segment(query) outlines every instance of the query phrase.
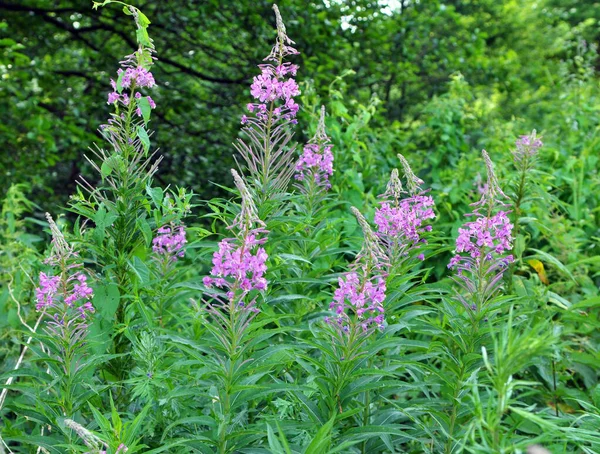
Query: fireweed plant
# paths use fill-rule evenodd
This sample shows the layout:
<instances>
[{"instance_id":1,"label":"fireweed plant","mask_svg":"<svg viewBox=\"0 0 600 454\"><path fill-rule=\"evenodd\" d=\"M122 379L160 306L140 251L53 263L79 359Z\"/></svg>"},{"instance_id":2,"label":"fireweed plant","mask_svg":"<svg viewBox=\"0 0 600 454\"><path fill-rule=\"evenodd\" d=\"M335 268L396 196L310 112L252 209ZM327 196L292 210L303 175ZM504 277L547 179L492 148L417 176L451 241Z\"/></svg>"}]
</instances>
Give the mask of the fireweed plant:
<instances>
[{"instance_id":1,"label":"fireweed plant","mask_svg":"<svg viewBox=\"0 0 600 454\"><path fill-rule=\"evenodd\" d=\"M258 218L255 203L243 179L236 171L232 170L234 181L242 199L239 213L229 228L235 236L222 240L213 256L211 274L202 280L207 289L223 289L221 293L207 292L208 300L200 304L206 308L210 321L207 325L207 329L214 339L215 356L207 359L214 374L215 383L214 412L218 427L216 436L218 452L223 453L231 451L238 443L236 439L236 432L249 424L239 416L249 411L243 395L253 389L257 391L260 387L255 385L255 381L262 375L269 372L270 364L258 366L256 359L252 357L254 343L251 335L262 329L260 324L255 323L255 315L260 312L259 295L267 289L266 270L267 254L262 246L268 240L264 222Z\"/></svg>"},{"instance_id":2,"label":"fireweed plant","mask_svg":"<svg viewBox=\"0 0 600 454\"><path fill-rule=\"evenodd\" d=\"M472 205L475 209L469 216L474 218L458 230L459 234L456 243L456 254L450 261L448 267L456 271L454 279L462 291L457 292L456 297L465 307L468 313L475 324L479 323L481 316L486 314L489 300L499 291L502 277L508 265L514 261L512 254L507 254L512 248L513 237L512 233L513 225L508 218L508 214L505 210L508 205L508 198L501 189L494 172L492 163L487 152L483 150L483 154L488 176L488 180L480 200Z\"/></svg>"},{"instance_id":3,"label":"fireweed plant","mask_svg":"<svg viewBox=\"0 0 600 454\"><path fill-rule=\"evenodd\" d=\"M289 57L300 54L293 46L295 43L287 35L286 28L281 17L278 7L273 5L276 18L277 36L275 44L268 56L263 60L267 62L259 65L260 75L254 77L250 92L254 100L246 105L247 113L241 117L243 136L234 144L248 170L250 186L256 191L260 207L267 201L285 192L294 173L293 163L295 146L290 143L293 137L292 126L298 123L296 117L299 107L294 98L301 94L295 78L299 66L285 60Z\"/></svg>"},{"instance_id":4,"label":"fireweed plant","mask_svg":"<svg viewBox=\"0 0 600 454\"><path fill-rule=\"evenodd\" d=\"M435 218L433 208L435 204L433 198L419 187L424 183L413 172L409 164L400 153L398 156L404 170L408 191L404 190L396 168L392 172L386 190L380 197L382 201L375 212L374 222L377 226L377 234L381 242L385 246L389 262L393 263L401 261L409 255L409 250L418 249L428 243L423 233L432 231L431 225L427 225L427 220ZM419 260L424 260L425 256L421 251L417 251Z\"/></svg>"},{"instance_id":5,"label":"fireweed plant","mask_svg":"<svg viewBox=\"0 0 600 454\"><path fill-rule=\"evenodd\" d=\"M511 182L511 190L510 197L512 205L512 220L514 227L513 236L515 240L515 261L521 260L525 247L525 236L521 235L522 229L522 224L526 222L524 218L524 206L530 202L532 198L537 197L539 192L530 175L536 171L536 164L539 152L543 145L540 137L538 137L534 129L530 134L521 136L516 140L514 149L512 152L513 162L516 172L515 176ZM540 278L545 281L545 273L542 262L531 262L535 264L539 271ZM512 263L509 269L511 277L514 273L517 263ZM508 284L512 286L512 278Z\"/></svg>"},{"instance_id":6,"label":"fireweed plant","mask_svg":"<svg viewBox=\"0 0 600 454\"><path fill-rule=\"evenodd\" d=\"M155 59L154 45L147 32L149 21L145 15L136 8L123 4L125 13L132 16L136 23L138 48L135 52L125 57L114 78L110 79L107 103L113 112L107 122L99 128L108 145L107 149L96 147L93 153L96 160L87 158L102 180L96 186L82 179L78 193L72 199L71 210L79 215L82 225L89 223L95 227L83 229L81 241L88 248L90 259L101 269L105 278L101 294L110 300L110 304L102 304L98 322L95 327L104 342L112 337L112 352L118 354L126 354L130 344L126 329L135 318L141 315L145 323L165 325L170 304L169 289L175 273L173 264L184 255L183 246L186 241L186 231L180 219L191 209L190 196L184 189L170 190L152 186L152 181L162 158L150 150L150 130L151 112L157 105L149 93L158 87L151 70ZM106 373L123 380L124 357L117 357L108 367ZM94 3L95 8L112 2ZM148 306L157 312L153 314L147 311ZM115 330L111 329L113 322L119 327ZM146 252L152 244L152 253Z\"/></svg>"},{"instance_id":7,"label":"fireweed plant","mask_svg":"<svg viewBox=\"0 0 600 454\"><path fill-rule=\"evenodd\" d=\"M449 332L447 338L439 344L433 342L431 347L444 353L444 375L438 376L442 380L441 395L448 401L443 416L438 416L444 435L440 440L444 440L437 449L447 453L456 452L460 442L455 432L461 428L466 390L476 385L481 359L480 352L489 333L488 329L501 309L501 301L495 298L501 290L503 275L513 256L506 254L512 247L512 225L507 216L507 197L501 189L488 154L484 149L482 153L488 177L480 200L472 204L473 212L467 215L470 220L458 229L454 255L447 266L454 272L455 289L449 298L445 298L440 308L444 318L439 328Z\"/></svg>"},{"instance_id":8,"label":"fireweed plant","mask_svg":"<svg viewBox=\"0 0 600 454\"><path fill-rule=\"evenodd\" d=\"M304 146L303 151L296 164L295 171L296 169L295 179L299 181L304 182L306 186L305 190L310 200L321 191L330 189L331 185L329 179L333 173L333 165L334 159L332 151L332 145L325 129L325 106L321 106L319 120L316 132L312 139Z\"/></svg>"},{"instance_id":9,"label":"fireweed plant","mask_svg":"<svg viewBox=\"0 0 600 454\"><path fill-rule=\"evenodd\" d=\"M325 322L332 328L326 330L331 337L333 355L326 363L328 367L334 366L329 372L333 379L333 385L327 398L332 418L338 410L341 415L347 409L355 392L348 392L347 387L360 377L360 364L366 360L369 352L365 345L371 337L377 337L377 332L385 328L385 311L383 303L386 297L387 258L369 224L360 212L354 206L352 210L363 232L364 245L347 273L338 279L338 284L329 307L333 315L325 318ZM367 394L364 403L366 412L369 402Z\"/></svg>"},{"instance_id":10,"label":"fireweed plant","mask_svg":"<svg viewBox=\"0 0 600 454\"><path fill-rule=\"evenodd\" d=\"M538 264L549 255L518 238L536 234L544 218L531 221L541 209L536 169L542 144L535 132L519 138L512 156L517 171L500 180L486 151L482 152L487 181L452 243L437 218L454 210L435 189L437 181L423 182L402 154L387 182L371 168L365 170L378 187L363 191L361 157L355 152L350 165L346 153L361 136L339 133L344 127L356 132L360 119L348 126L340 96L313 104L312 115L300 113L297 52L275 5L275 43L250 85L251 102L246 105L234 151L240 168L233 171L233 200L215 199L199 205L200 220L191 216L192 195L183 188L160 188L153 184L161 159L151 148L153 110L165 107L168 98L154 65L159 57L147 32L151 21L138 9L118 1L105 0L94 7L117 4L135 21L137 48L121 62L103 100L112 113L99 132L107 143L87 158L97 175L82 181L68 208L77 217L72 225L47 220L52 239L45 263L28 251L16 279L15 248L7 247L0 256L3 275L11 275L8 295L18 308L16 323L24 327L17 349L0 379L0 453L309 453L526 453L544 446L552 453L600 452L600 399L594 342L593 298L572 304L558 294L564 281L553 286ZM16 208L4 207L1 227L14 233ZM308 141L297 150L292 141L295 127L306 127ZM568 276L572 269L554 259L551 263ZM437 259L452 249L449 265ZM313 124L296 125L310 115Z\"/></svg>"},{"instance_id":11,"label":"fireweed plant","mask_svg":"<svg viewBox=\"0 0 600 454\"><path fill-rule=\"evenodd\" d=\"M48 373L56 378L58 386L54 386L51 392L55 393L56 407L53 409L57 415L72 417L77 410L76 405L80 405L83 401L81 393L86 393L83 383L83 371L92 364L87 357L86 339L89 334L89 328L95 309L91 301L94 292L88 284L88 276L83 268L78 255L68 243L52 218L47 215L52 237L51 254L44 262L52 268L47 272L41 272L39 276L39 286L36 290L36 311L46 316L42 330L46 335L43 339L43 346L48 356Z\"/></svg>"}]
</instances>

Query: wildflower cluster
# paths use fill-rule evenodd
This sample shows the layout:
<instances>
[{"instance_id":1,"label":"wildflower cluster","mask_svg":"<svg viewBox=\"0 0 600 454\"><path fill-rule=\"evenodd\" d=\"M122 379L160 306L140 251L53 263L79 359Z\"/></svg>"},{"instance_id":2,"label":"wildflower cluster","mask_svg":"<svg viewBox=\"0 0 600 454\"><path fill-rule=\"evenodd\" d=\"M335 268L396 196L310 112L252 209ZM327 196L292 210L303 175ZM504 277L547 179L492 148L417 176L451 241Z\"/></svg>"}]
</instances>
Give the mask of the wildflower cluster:
<instances>
[{"instance_id":1,"label":"wildflower cluster","mask_svg":"<svg viewBox=\"0 0 600 454\"><path fill-rule=\"evenodd\" d=\"M142 117L145 109L156 109L156 104L150 96L143 96L141 92L136 90L143 88L153 88L156 84L154 77L148 68L152 63L152 58L149 49L142 47L132 54L125 57L121 64L122 67L117 70L117 80L111 79L110 84L113 90L108 95L108 99L107 104L115 105L117 102L128 108L133 106L132 102L136 104L135 112L138 117ZM122 92L127 89L128 93Z\"/></svg>"},{"instance_id":2,"label":"wildflower cluster","mask_svg":"<svg viewBox=\"0 0 600 454\"><path fill-rule=\"evenodd\" d=\"M392 171L386 192L380 196L383 200L375 212L374 221L377 227L377 235L391 250L391 255L405 255L408 249L416 247L420 244L426 243L426 239L422 237L425 232L431 231L432 227L425 224L427 220L435 218L433 208L435 204L432 196L427 196L420 186L423 182L414 175L408 163L403 156L399 154L407 182L408 191L404 190L396 169ZM420 254L419 258L423 261L424 255Z\"/></svg>"},{"instance_id":3,"label":"wildflower cluster","mask_svg":"<svg viewBox=\"0 0 600 454\"><path fill-rule=\"evenodd\" d=\"M63 325L73 323L75 327L83 329L87 327L83 321L96 311L90 301L93 295L93 291L87 284L87 277L83 272L74 272L82 264L72 264L72 260L76 255L67 243L52 218L47 213L47 217L53 236L53 254L47 259L46 263L60 267L61 274L54 276L41 272L39 278L39 285L36 289L36 310L47 313L53 319L49 324L52 329L59 328Z\"/></svg>"},{"instance_id":4,"label":"wildflower cluster","mask_svg":"<svg viewBox=\"0 0 600 454\"><path fill-rule=\"evenodd\" d=\"M39 285L36 289L36 309L41 313L39 321L45 320L44 330L46 334L42 341L44 350L50 358L48 371L52 371L55 379L52 385L60 399L60 412L68 417L74 415L76 399L75 394L81 379L78 375L88 364L83 360L86 354L86 341L89 331L90 318L96 311L90 300L94 293L87 283L88 279L83 270L77 254L65 239L62 233L50 215L46 214L52 237L52 246L51 253L45 263L53 267L53 273L40 273Z\"/></svg>"},{"instance_id":5,"label":"wildflower cluster","mask_svg":"<svg viewBox=\"0 0 600 454\"><path fill-rule=\"evenodd\" d=\"M383 329L385 320L383 302L386 296L386 274L384 270L387 263L387 258L378 243L376 235L360 212L353 207L353 212L363 230L364 240L364 245L350 271L338 279L338 287L334 293L334 297L329 309L335 313L335 317L327 318L327 322L347 332L359 326L364 332L370 328L375 327Z\"/></svg>"},{"instance_id":6,"label":"wildflower cluster","mask_svg":"<svg viewBox=\"0 0 600 454\"><path fill-rule=\"evenodd\" d=\"M280 119L287 120L295 124L298 120L295 120L299 107L293 98L300 94L298 86L293 77L297 74L298 66L284 60L286 56L300 54L291 45L295 43L287 36L286 30L276 5L274 5L277 21L277 35L276 43L271 52L264 61L274 62L259 65L262 74L254 77L251 87L251 94L257 102L247 104L247 110L252 116L242 116L242 124L249 122L275 122Z\"/></svg>"},{"instance_id":7,"label":"wildflower cluster","mask_svg":"<svg viewBox=\"0 0 600 454\"><path fill-rule=\"evenodd\" d=\"M343 325L344 331L349 329L344 319L348 316L347 310L350 306L356 315L360 325L365 331L370 325L375 325L379 328L383 328L384 316L384 309L382 304L386 296L386 285L385 280L382 275L361 278L355 270L354 272L347 273L345 277L340 277L338 282L339 287L335 291L333 300L330 306L330 310L334 311L337 317L337 323Z\"/></svg>"},{"instance_id":8,"label":"wildflower cluster","mask_svg":"<svg viewBox=\"0 0 600 454\"><path fill-rule=\"evenodd\" d=\"M312 178L317 185L327 189L331 187L329 178L333 173L333 163L334 159L332 151L332 146L325 130L325 107L322 105L321 113L316 133L312 139L304 147L303 152L295 166L296 174L296 180L303 181L307 178Z\"/></svg>"},{"instance_id":9,"label":"wildflower cluster","mask_svg":"<svg viewBox=\"0 0 600 454\"><path fill-rule=\"evenodd\" d=\"M463 228L459 228L459 234L456 241L456 252L461 253L467 253L471 258L476 259L480 258L484 248L490 250L485 257L486 260L492 260L492 254L496 254L501 255L512 248L512 230L513 226L504 211L500 211L490 218L483 216L479 217L474 221L466 223ZM451 268L461 262L461 256L457 255L451 259L449 266ZM512 256L510 255L503 259L507 263L512 262Z\"/></svg>"},{"instance_id":10,"label":"wildflower cluster","mask_svg":"<svg viewBox=\"0 0 600 454\"><path fill-rule=\"evenodd\" d=\"M409 242L416 244L420 241L422 232L431 231L431 225L423 225L424 221L435 217L432 207L434 206L433 199L429 196L416 195L399 201L395 207L388 202L383 202L380 207L376 210L375 221L379 234L395 238L400 241L405 239Z\"/></svg>"},{"instance_id":11,"label":"wildflower cluster","mask_svg":"<svg viewBox=\"0 0 600 454\"><path fill-rule=\"evenodd\" d=\"M482 306L497 290L501 279L508 264L514 260L513 255L503 256L506 252L512 249L512 235L513 225L507 217L507 212L497 209L504 207L506 197L499 186L493 170L493 165L486 151L482 151L488 174L487 185L480 201L471 205L475 207L474 213L469 216L475 216L476 220L465 223L463 227L459 229L459 235L456 241L456 254L451 260L447 267L456 270L456 280L470 297L459 296L461 303L473 310L480 310Z\"/></svg>"},{"instance_id":12,"label":"wildflower cluster","mask_svg":"<svg viewBox=\"0 0 600 454\"><path fill-rule=\"evenodd\" d=\"M107 103L113 105L118 102L129 109L132 99L136 106L135 112L139 117L143 117L143 109L147 107L151 109L157 108L154 100L149 96L143 96L141 92L136 90L143 88L153 88L156 84L152 73L140 64L144 59L144 50L140 50L128 56L121 63L123 67L118 69L117 73L118 75L117 80L111 79L110 81L113 91L108 94L108 99ZM130 93L123 93L124 89L128 89Z\"/></svg>"},{"instance_id":13,"label":"wildflower cluster","mask_svg":"<svg viewBox=\"0 0 600 454\"><path fill-rule=\"evenodd\" d=\"M259 65L261 73L255 77L251 86L251 94L255 101L247 104L248 114L241 118L243 135L233 144L245 162L249 175L249 183L256 187L257 202L263 206L267 200L273 199L275 195L285 191L294 173L293 163L295 146L292 142L293 133L292 126L297 123L296 117L299 107L294 98L301 93L294 78L298 69L297 65L284 61L287 56L299 54L292 46L293 42L288 36L277 6L273 5L276 17L277 29L277 37L273 49L265 59L266 63Z\"/></svg>"},{"instance_id":14,"label":"wildflower cluster","mask_svg":"<svg viewBox=\"0 0 600 454\"><path fill-rule=\"evenodd\" d=\"M538 153L539 149L543 146L541 139L536 135L536 131L534 129L530 135L523 135L515 141L516 148L513 152L514 163L520 168L521 166L529 167L531 163Z\"/></svg>"},{"instance_id":15,"label":"wildflower cluster","mask_svg":"<svg viewBox=\"0 0 600 454\"><path fill-rule=\"evenodd\" d=\"M158 229L157 234L153 240L153 252L160 256L166 257L171 261L177 261L178 258L184 257L185 253L184 247L187 242L185 228L182 224L178 226L164 226Z\"/></svg>"},{"instance_id":16,"label":"wildflower cluster","mask_svg":"<svg viewBox=\"0 0 600 454\"><path fill-rule=\"evenodd\" d=\"M61 284L61 276L49 276L41 271L39 279L39 286L36 290L36 300L37 298L36 310L41 311L47 311L51 308L56 306L61 298L64 303L67 307L75 307L80 314L82 318L86 318L87 314L94 312L94 308L88 300L93 296L93 291L86 283L87 277L82 273L78 273L67 277L67 293L60 294L59 289L59 284ZM75 304L79 301L84 302L80 305Z\"/></svg>"},{"instance_id":17,"label":"wildflower cluster","mask_svg":"<svg viewBox=\"0 0 600 454\"><path fill-rule=\"evenodd\" d=\"M227 289L226 295L230 302L239 301L241 307L247 304L243 302L246 295L253 290L264 291L267 287L267 281L264 276L267 269L266 262L268 255L262 246L266 241L267 232L264 227L264 223L258 218L253 200L243 180L236 171L232 170L234 180L242 198L241 211L230 229L238 229L240 233L233 238L223 239L219 244L219 249L213 255L211 275L204 277L203 282L205 286L209 288L215 287Z\"/></svg>"}]
</instances>

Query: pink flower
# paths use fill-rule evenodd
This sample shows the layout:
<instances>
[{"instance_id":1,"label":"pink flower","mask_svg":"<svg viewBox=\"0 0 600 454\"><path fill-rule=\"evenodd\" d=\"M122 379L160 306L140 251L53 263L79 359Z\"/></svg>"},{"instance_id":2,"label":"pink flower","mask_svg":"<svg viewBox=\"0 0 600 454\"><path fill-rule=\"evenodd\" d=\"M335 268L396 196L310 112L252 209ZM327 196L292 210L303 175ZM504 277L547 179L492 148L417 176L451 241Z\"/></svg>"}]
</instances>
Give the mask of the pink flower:
<instances>
[{"instance_id":1,"label":"pink flower","mask_svg":"<svg viewBox=\"0 0 600 454\"><path fill-rule=\"evenodd\" d=\"M503 200L507 198L502 191L494 174L492 162L484 149L483 155L488 175L487 184L479 202L471 204L477 209L469 216L475 216L475 220L467 222L458 230L459 234L456 240L455 256L449 261L448 268L455 270L454 280L463 288L463 294L458 294L458 298L466 308L477 311L489 300L500 286L502 277L507 266L514 260L512 255L502 256L512 248L513 239L512 234L513 225L510 221L505 211L497 209L506 205Z\"/></svg>"},{"instance_id":2,"label":"pink flower","mask_svg":"<svg viewBox=\"0 0 600 454\"><path fill-rule=\"evenodd\" d=\"M60 313L66 313L67 308L75 308L80 314L81 318L86 318L87 315L96 311L89 300L93 297L93 291L86 283L87 277L81 273L68 277L66 281L67 284L64 290L60 292L58 288L61 280L61 276L56 276L50 277L42 272L39 278L40 286L36 290L37 301L36 308L38 311L55 309L55 317ZM66 308L59 307L61 298ZM77 301L84 301L77 307ZM73 281L77 281L77 283L70 285Z\"/></svg>"},{"instance_id":3,"label":"pink flower","mask_svg":"<svg viewBox=\"0 0 600 454\"><path fill-rule=\"evenodd\" d=\"M107 104L113 104L119 100L120 96L117 92L112 92L108 94L108 99Z\"/></svg>"},{"instance_id":4,"label":"pink flower","mask_svg":"<svg viewBox=\"0 0 600 454\"><path fill-rule=\"evenodd\" d=\"M296 165L296 174L295 178L300 181L303 181L307 175L311 175L315 179L316 183L321 185L326 188L331 188L329 178L333 173L333 163L334 159L331 145L322 146L316 143L309 143L304 146L303 154L300 157Z\"/></svg>"},{"instance_id":5,"label":"pink flower","mask_svg":"<svg viewBox=\"0 0 600 454\"><path fill-rule=\"evenodd\" d=\"M268 283L265 277L268 255L262 246L266 241L266 235L268 231L264 229L264 223L258 218L257 210L252 197L244 181L236 171L232 170L235 184L240 193L242 200L239 214L230 228L238 230L239 234L232 238L225 238L219 243L218 250L213 254L211 275L203 278L203 283L207 288L218 287L226 290L226 295L230 302L238 302L240 306L255 311L253 307L254 301L248 303L244 300L248 293L254 290L265 291Z\"/></svg>"},{"instance_id":6,"label":"pink flower","mask_svg":"<svg viewBox=\"0 0 600 454\"><path fill-rule=\"evenodd\" d=\"M504 211L499 211L496 215L489 217L481 215L474 221L468 222L464 224L463 228L459 228L459 234L456 241L456 252L458 253L451 261L447 267L452 268L460 264L460 253L465 253L474 259L479 259L482 255L482 250L484 250L483 254L489 261L498 255L502 255L506 251L512 249L512 233L513 225L508 218Z\"/></svg>"},{"instance_id":7,"label":"pink flower","mask_svg":"<svg viewBox=\"0 0 600 454\"><path fill-rule=\"evenodd\" d=\"M264 248L256 246L265 242L266 238L258 238L265 231L261 229L256 229L248 233L246 237L239 240L235 238L226 238L219 243L219 249L213 255L211 275L203 278L204 285L209 288L216 286L222 288L227 288L232 291L231 298L235 296L236 290L242 290L242 295L254 290L266 290L267 282L264 276L267 269L266 263L268 256Z\"/></svg>"},{"instance_id":8,"label":"pink flower","mask_svg":"<svg viewBox=\"0 0 600 454\"><path fill-rule=\"evenodd\" d=\"M293 77L297 74L298 66L289 62L284 61L287 56L299 54L297 50L292 47L293 41L288 37L278 8L274 5L277 27L277 38L276 43L271 52L264 60L274 63L259 64L260 74L254 77L250 92L257 102L248 104L247 108L250 113L255 113L257 121L265 123L274 120L281 119L294 123L299 107L293 98L301 94L297 84ZM272 118L267 112L273 112Z\"/></svg>"},{"instance_id":9,"label":"pink flower","mask_svg":"<svg viewBox=\"0 0 600 454\"><path fill-rule=\"evenodd\" d=\"M304 181L307 177L313 178L316 183L326 189L330 189L331 185L328 178L333 174L333 165L334 157L332 151L332 146L329 142L329 138L326 133L325 126L325 107L322 106L316 132L312 139L304 147L303 152L296 164L296 173L295 178L300 181Z\"/></svg>"},{"instance_id":10,"label":"pink flower","mask_svg":"<svg viewBox=\"0 0 600 454\"><path fill-rule=\"evenodd\" d=\"M432 197L421 195L417 195L400 200L396 206L388 202L383 202L380 207L376 209L374 222L377 226L377 233L383 236L391 237L400 242L416 244L421 240L421 236L423 232L431 230L431 226L423 225L426 220L435 218L435 214L432 208L435 204Z\"/></svg>"},{"instance_id":11,"label":"pink flower","mask_svg":"<svg viewBox=\"0 0 600 454\"><path fill-rule=\"evenodd\" d=\"M388 248L388 255L393 262L394 257L407 255L407 249L417 248L427 240L423 237L425 233L431 231L432 227L426 222L436 217L433 208L435 204L432 197L425 195L427 191L420 189L423 182L414 174L407 161L402 155L398 155L403 167L408 191L404 189L397 168L392 171L385 193L379 195L383 200L375 211L374 221L377 227L377 235ZM419 253L418 258L424 261L424 255Z\"/></svg>"},{"instance_id":12,"label":"pink flower","mask_svg":"<svg viewBox=\"0 0 600 454\"><path fill-rule=\"evenodd\" d=\"M382 329L384 320L384 308L382 304L386 296L386 287L385 280L381 275L377 274L369 278L364 276L360 276L356 271L345 274L345 277L340 277L338 281L338 287L335 292L333 300L330 304L330 309L336 314L332 321L344 329L351 323L350 318L353 313L356 316L358 324L365 330L372 326ZM331 317L328 322L332 323Z\"/></svg>"},{"instance_id":13,"label":"pink flower","mask_svg":"<svg viewBox=\"0 0 600 454\"><path fill-rule=\"evenodd\" d=\"M39 281L40 285L36 290L36 300L37 298L36 310L40 311L48 308L53 305L55 296L58 290L58 286L60 282L60 276L49 276L42 272L41 272L39 277Z\"/></svg>"},{"instance_id":14,"label":"pink flower","mask_svg":"<svg viewBox=\"0 0 600 454\"><path fill-rule=\"evenodd\" d=\"M186 237L185 227L181 225L179 226L164 226L158 229L157 234L153 240L153 252L160 256L164 256L173 261L177 261L178 258L182 258L185 254L184 247L187 242Z\"/></svg>"}]
</instances>

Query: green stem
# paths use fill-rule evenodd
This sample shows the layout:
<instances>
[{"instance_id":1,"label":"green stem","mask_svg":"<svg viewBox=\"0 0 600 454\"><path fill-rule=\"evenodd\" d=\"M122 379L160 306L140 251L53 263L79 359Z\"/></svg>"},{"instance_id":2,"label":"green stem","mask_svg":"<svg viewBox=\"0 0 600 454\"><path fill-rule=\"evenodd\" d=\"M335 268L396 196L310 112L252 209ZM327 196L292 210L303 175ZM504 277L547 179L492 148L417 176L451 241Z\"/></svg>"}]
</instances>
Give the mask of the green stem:
<instances>
[{"instance_id":1,"label":"green stem","mask_svg":"<svg viewBox=\"0 0 600 454\"><path fill-rule=\"evenodd\" d=\"M363 412L363 427L369 426L370 414L370 404L371 402L370 397L370 393L367 391L365 391L365 406ZM365 440L362 445L361 450L361 454L366 454L367 444L367 440ZM369 367L372 367L373 363L373 358L369 362Z\"/></svg>"},{"instance_id":2,"label":"green stem","mask_svg":"<svg viewBox=\"0 0 600 454\"><path fill-rule=\"evenodd\" d=\"M451 454L453 447L453 437L458 413L459 401L458 403L459 394L461 390L464 378L464 372L465 368L464 363L461 362L461 367L457 382L452 398L452 409L450 418L450 422L448 432L448 437L446 442L445 451L446 454Z\"/></svg>"},{"instance_id":3,"label":"green stem","mask_svg":"<svg viewBox=\"0 0 600 454\"><path fill-rule=\"evenodd\" d=\"M528 157L524 156L518 184L516 189L514 205L513 232L513 238L517 240L520 230L521 205L526 193L527 171L529 164ZM515 266L516 261L510 264L507 274L508 293L512 293L513 287L513 278L515 270Z\"/></svg>"}]
</instances>

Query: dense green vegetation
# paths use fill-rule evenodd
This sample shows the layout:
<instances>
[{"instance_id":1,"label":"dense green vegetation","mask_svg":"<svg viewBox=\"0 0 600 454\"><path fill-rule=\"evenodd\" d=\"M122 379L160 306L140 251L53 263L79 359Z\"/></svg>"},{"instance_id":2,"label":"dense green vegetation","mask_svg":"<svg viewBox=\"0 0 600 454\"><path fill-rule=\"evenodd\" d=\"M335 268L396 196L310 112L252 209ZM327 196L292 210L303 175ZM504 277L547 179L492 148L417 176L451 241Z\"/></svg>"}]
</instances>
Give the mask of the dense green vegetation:
<instances>
[{"instance_id":1,"label":"dense green vegetation","mask_svg":"<svg viewBox=\"0 0 600 454\"><path fill-rule=\"evenodd\" d=\"M600 4L591 0L371 1L352 0L284 1L278 4L297 55L283 50L286 36L270 1L145 1L129 6L107 0L101 9L76 0L0 0L0 182L0 452L330 453L445 453L600 452L600 86L597 74ZM295 82L265 101L257 87L258 64L271 63ZM464 236L476 220L498 237L465 249ZM237 251L248 269L236 277L226 264L238 260L227 252ZM130 75L117 77L118 62L133 52ZM389 232L381 221L395 209L403 213L390 221L398 231ZM324 170L331 150L333 174ZM277 58L264 62L271 48Z\"/></svg>"},{"instance_id":2,"label":"dense green vegetation","mask_svg":"<svg viewBox=\"0 0 600 454\"><path fill-rule=\"evenodd\" d=\"M583 147L587 129L594 126L595 67L596 57L594 52L600 8L593 1L457 1L395 2L406 5L390 13L375 1L287 2L283 3L299 49L304 92L314 92L328 101L331 88L341 91L351 116L359 106L372 106L370 122L372 140L383 141L370 151L380 159L393 160L395 149L426 154L432 158L425 167L437 166L441 156L455 166L459 157L487 146L496 154L495 146L534 128L545 133L547 145L558 152L561 160L576 152L563 131L577 127L576 142ZM127 30L127 17L114 15L111 10L94 11L83 1L0 1L2 20L0 31L3 107L0 111L3 182L32 182L36 201L65 204L79 174L94 178L82 157L98 136L94 133L109 113L108 107L100 102L108 91L107 78L113 72L115 56L128 54L135 47L134 38ZM157 177L164 184L185 184L204 197L215 194L213 182L230 181L231 149L255 66L272 40L271 1L221 1L181 2L142 2L138 4L153 21L153 38L161 53L154 72L161 81L154 95L165 107L155 113L164 128L156 128L154 141L165 157ZM465 84L450 83L461 73ZM298 127L299 141L308 137ZM334 112L339 119L344 108ZM3 195L9 185L0 186Z\"/></svg>"}]
</instances>

